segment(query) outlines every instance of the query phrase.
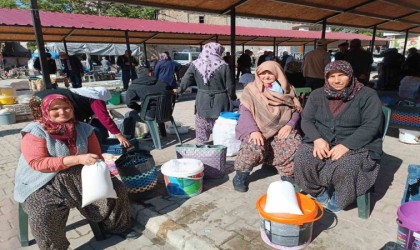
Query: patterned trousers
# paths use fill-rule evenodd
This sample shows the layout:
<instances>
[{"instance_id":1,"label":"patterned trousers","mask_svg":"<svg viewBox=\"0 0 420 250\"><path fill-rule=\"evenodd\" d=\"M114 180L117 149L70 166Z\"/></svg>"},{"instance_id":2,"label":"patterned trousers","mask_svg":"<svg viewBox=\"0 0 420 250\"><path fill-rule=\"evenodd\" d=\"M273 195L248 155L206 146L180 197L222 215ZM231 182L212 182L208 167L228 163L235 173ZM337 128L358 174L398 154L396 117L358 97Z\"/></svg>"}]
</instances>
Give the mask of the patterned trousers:
<instances>
[{"instance_id":1,"label":"patterned trousers","mask_svg":"<svg viewBox=\"0 0 420 250\"><path fill-rule=\"evenodd\" d=\"M195 119L196 140L196 144L201 145L207 144L216 120L216 118L206 118L200 117L197 113Z\"/></svg>"},{"instance_id":2,"label":"patterned trousers","mask_svg":"<svg viewBox=\"0 0 420 250\"><path fill-rule=\"evenodd\" d=\"M302 139L300 135L296 130L293 130L288 137L284 139L280 139L276 136L269 139L265 140L263 146L257 145L252 142L248 142L248 140L243 141L238 155L235 161L234 166L235 170L244 171L252 171L252 169L260 164L265 163L269 165L273 165L278 171L281 176L294 176L294 161L293 163L294 156L300 144Z\"/></svg>"},{"instance_id":3,"label":"patterned trousers","mask_svg":"<svg viewBox=\"0 0 420 250\"><path fill-rule=\"evenodd\" d=\"M131 226L131 217L130 206L124 185L115 177L112 178L113 185L119 199L113 199L99 200L81 209L82 197L81 174L82 166L75 166L68 169L61 171L47 184L30 195L23 204L24 211L28 214L30 227L34 237L40 249L68 249L69 243L66 237L66 224L69 214L71 208L77 208L84 217L93 222L101 222L106 232L117 233L121 233Z\"/></svg>"}]
</instances>

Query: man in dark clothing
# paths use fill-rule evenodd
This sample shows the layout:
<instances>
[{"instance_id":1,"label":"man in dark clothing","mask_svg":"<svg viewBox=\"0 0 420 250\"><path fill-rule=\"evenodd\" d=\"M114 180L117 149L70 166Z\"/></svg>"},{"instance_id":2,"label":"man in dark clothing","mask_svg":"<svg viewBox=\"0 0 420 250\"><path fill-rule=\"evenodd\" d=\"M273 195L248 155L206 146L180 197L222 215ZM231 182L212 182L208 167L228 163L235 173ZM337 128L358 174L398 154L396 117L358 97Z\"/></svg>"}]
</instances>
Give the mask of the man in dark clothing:
<instances>
[{"instance_id":1,"label":"man in dark clothing","mask_svg":"<svg viewBox=\"0 0 420 250\"><path fill-rule=\"evenodd\" d=\"M175 76L176 72L178 72L182 66L182 65L168 58L167 54L166 53L162 53L161 55L160 53L160 60L156 65L154 71L154 77L159 80L161 80L167 83L168 87L172 89L177 89L178 87L177 82Z\"/></svg>"},{"instance_id":2,"label":"man in dark clothing","mask_svg":"<svg viewBox=\"0 0 420 250\"><path fill-rule=\"evenodd\" d=\"M131 55L131 51L127 50L126 50L124 55L119 56L117 60L117 64L120 68L122 70L122 74L123 88L127 91L130 79L133 81L133 80L137 79L137 75L135 69L135 67L139 65L139 61L132 56Z\"/></svg>"},{"instance_id":3,"label":"man in dark clothing","mask_svg":"<svg viewBox=\"0 0 420 250\"><path fill-rule=\"evenodd\" d=\"M365 85L369 85L369 80L370 76L371 66L373 62L373 58L371 53L367 51L362 48L360 39L354 39L350 41L350 49L345 56L345 60L349 62L353 69L353 73L356 78Z\"/></svg>"},{"instance_id":4,"label":"man in dark clothing","mask_svg":"<svg viewBox=\"0 0 420 250\"><path fill-rule=\"evenodd\" d=\"M267 57L268 53L268 51L264 51L264 53L258 58L257 65L258 66L264 62L266 57Z\"/></svg>"},{"instance_id":5,"label":"man in dark clothing","mask_svg":"<svg viewBox=\"0 0 420 250\"><path fill-rule=\"evenodd\" d=\"M347 42L345 42L338 45L339 50L335 55L335 60L345 60L345 56L348 51L349 47L349 43Z\"/></svg>"},{"instance_id":6,"label":"man in dark clothing","mask_svg":"<svg viewBox=\"0 0 420 250\"><path fill-rule=\"evenodd\" d=\"M84 74L84 70L80 60L74 55L70 56L66 53L64 52L60 52L60 56L62 59L62 63L64 67L64 72L70 80L73 88L78 88L82 87L82 78L81 78Z\"/></svg>"},{"instance_id":7,"label":"man in dark clothing","mask_svg":"<svg viewBox=\"0 0 420 250\"><path fill-rule=\"evenodd\" d=\"M417 50L415 47L408 49L408 55L403 67L404 71L404 74L407 75L411 76L420 74L420 55Z\"/></svg>"},{"instance_id":8,"label":"man in dark clothing","mask_svg":"<svg viewBox=\"0 0 420 250\"><path fill-rule=\"evenodd\" d=\"M48 74L56 74L57 70L56 64L54 59L52 59L52 57L50 53L45 53L47 65L48 70ZM37 57L34 62L34 68L41 72L41 68L40 59L41 58Z\"/></svg>"},{"instance_id":9,"label":"man in dark clothing","mask_svg":"<svg viewBox=\"0 0 420 250\"><path fill-rule=\"evenodd\" d=\"M141 109L141 105L137 103L144 101L148 95L163 94L172 94L170 90L168 85L163 81L150 76L152 72L148 72L148 74L140 75L138 79L133 80L131 85L128 88L126 92L126 101L129 108L134 110L129 113L129 116L133 117L137 121L142 122L139 116ZM159 129L162 136L166 136L166 132L164 123L159 123ZM154 117L155 113L154 115L152 111L150 114L146 114L146 116Z\"/></svg>"},{"instance_id":10,"label":"man in dark clothing","mask_svg":"<svg viewBox=\"0 0 420 250\"><path fill-rule=\"evenodd\" d=\"M237 67L238 71L237 72L236 78L239 79L239 77L240 73L245 74L241 71L243 71L247 68L251 68L252 64L251 53L252 53L249 49L245 50L243 54L238 58L237 63L238 66Z\"/></svg>"}]
</instances>

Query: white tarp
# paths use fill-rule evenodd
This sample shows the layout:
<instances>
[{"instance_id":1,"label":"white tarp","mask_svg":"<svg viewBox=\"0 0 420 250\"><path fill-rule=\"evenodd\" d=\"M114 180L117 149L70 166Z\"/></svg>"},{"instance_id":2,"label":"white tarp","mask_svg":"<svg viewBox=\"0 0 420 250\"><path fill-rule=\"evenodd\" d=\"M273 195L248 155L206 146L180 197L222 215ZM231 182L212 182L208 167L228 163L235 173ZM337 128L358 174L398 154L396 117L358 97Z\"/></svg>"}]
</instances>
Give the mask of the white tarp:
<instances>
[{"instance_id":1,"label":"white tarp","mask_svg":"<svg viewBox=\"0 0 420 250\"><path fill-rule=\"evenodd\" d=\"M107 44L85 43L67 43L68 52L70 55L79 54L83 54L87 53L91 55L105 56L108 55L114 56L123 55L127 48L125 44ZM45 45L47 50L59 53L65 51L64 44L60 43L49 43ZM143 53L140 50L139 46L135 45L130 45L130 49L133 56L139 56Z\"/></svg>"}]
</instances>

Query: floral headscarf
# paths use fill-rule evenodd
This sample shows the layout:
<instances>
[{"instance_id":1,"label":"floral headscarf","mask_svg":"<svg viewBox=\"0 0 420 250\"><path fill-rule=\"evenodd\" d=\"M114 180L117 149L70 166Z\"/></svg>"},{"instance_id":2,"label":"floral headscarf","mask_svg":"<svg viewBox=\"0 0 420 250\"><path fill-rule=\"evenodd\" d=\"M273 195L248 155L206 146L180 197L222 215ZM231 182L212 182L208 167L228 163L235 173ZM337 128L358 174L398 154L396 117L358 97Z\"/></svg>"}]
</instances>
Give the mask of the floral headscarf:
<instances>
[{"instance_id":1,"label":"floral headscarf","mask_svg":"<svg viewBox=\"0 0 420 250\"><path fill-rule=\"evenodd\" d=\"M212 76L215 71L221 66L227 63L222 59L221 55L222 55L224 51L224 47L217 43L212 43L205 44L203 49L198 58L194 61L192 63L198 71L202 77L205 85L209 85L209 80Z\"/></svg>"},{"instance_id":2,"label":"floral headscarf","mask_svg":"<svg viewBox=\"0 0 420 250\"><path fill-rule=\"evenodd\" d=\"M71 153L76 147L76 125L77 121L73 117L68 121L64 123L57 123L52 121L49 115L49 111L51 103L56 100L61 100L65 102L71 106L73 111L73 106L70 100L65 97L65 96L57 94L47 95L42 101L41 106L42 113L42 117L40 122L44 130L53 138L57 140L61 141L66 145L67 145Z\"/></svg>"},{"instance_id":3,"label":"floral headscarf","mask_svg":"<svg viewBox=\"0 0 420 250\"><path fill-rule=\"evenodd\" d=\"M354 98L354 96L365 86L359 82L353 74L353 70L350 64L346 61L341 60L337 60L328 64L325 68L324 75L325 79L324 92L328 99L336 100L349 101ZM336 90L331 87L328 82L328 77L331 71L339 71L349 76L349 83L347 87L341 90Z\"/></svg>"}]
</instances>

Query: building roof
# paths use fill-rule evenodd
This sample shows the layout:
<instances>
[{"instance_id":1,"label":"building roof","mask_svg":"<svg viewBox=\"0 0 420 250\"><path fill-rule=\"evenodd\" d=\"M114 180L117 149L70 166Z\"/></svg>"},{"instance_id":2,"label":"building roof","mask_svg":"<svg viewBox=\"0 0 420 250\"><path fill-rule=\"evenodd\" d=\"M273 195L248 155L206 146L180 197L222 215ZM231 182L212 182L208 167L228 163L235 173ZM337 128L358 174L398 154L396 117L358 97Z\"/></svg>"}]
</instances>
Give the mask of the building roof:
<instances>
[{"instance_id":1,"label":"building roof","mask_svg":"<svg viewBox=\"0 0 420 250\"><path fill-rule=\"evenodd\" d=\"M60 42L64 40L70 42L125 43L125 32L128 32L130 43L137 44L141 43L154 44L169 44L198 45L217 40L222 44L226 45L230 44L230 26L174 22L127 18L102 16L49 12L41 11L40 14L44 40L48 42ZM288 46L310 44L321 37L321 31L306 31L245 27L237 27L236 34L236 40L237 44L269 46L275 45ZM34 41L35 39L30 10L0 9L0 41ZM326 32L326 38L329 42L349 40L356 38L366 41L372 40L370 36L346 33ZM384 39L377 39L383 42L388 40Z\"/></svg>"}]
</instances>

